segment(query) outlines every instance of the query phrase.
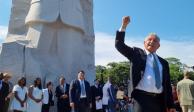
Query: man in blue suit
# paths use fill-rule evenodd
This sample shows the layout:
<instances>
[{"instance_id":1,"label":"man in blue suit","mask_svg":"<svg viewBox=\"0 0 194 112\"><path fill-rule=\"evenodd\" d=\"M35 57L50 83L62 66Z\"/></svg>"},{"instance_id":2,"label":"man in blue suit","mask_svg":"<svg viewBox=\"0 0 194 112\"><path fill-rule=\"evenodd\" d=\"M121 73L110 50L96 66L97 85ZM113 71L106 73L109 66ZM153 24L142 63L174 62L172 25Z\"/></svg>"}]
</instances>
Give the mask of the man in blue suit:
<instances>
[{"instance_id":1,"label":"man in blue suit","mask_svg":"<svg viewBox=\"0 0 194 112\"><path fill-rule=\"evenodd\" d=\"M85 72L82 70L78 72L78 79L72 81L70 85L69 96L70 94L70 104L72 111L79 112L90 112L90 110L92 106L91 91L89 82L85 80Z\"/></svg>"},{"instance_id":2,"label":"man in blue suit","mask_svg":"<svg viewBox=\"0 0 194 112\"><path fill-rule=\"evenodd\" d=\"M127 26L130 21L130 16L125 16L127 17L123 17L122 25L119 31L117 31L115 45L118 51L123 55L129 59L131 63L131 78L133 86L133 90L131 96L134 100L134 111L137 112L175 112L172 95L172 92L170 80L169 66L167 61L160 57L156 54L157 49L160 47L160 39L157 35L153 33L147 36L144 41L144 49L128 46L124 43L125 31L125 30Z\"/></svg>"}]
</instances>

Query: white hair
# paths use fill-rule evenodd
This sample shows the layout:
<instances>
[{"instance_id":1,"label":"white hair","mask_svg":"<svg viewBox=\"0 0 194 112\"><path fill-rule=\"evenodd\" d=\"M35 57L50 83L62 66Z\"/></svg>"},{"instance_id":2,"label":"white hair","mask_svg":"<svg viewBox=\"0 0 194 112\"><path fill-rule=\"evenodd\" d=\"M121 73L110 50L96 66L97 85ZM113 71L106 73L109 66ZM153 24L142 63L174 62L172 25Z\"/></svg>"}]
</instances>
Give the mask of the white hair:
<instances>
[{"instance_id":1,"label":"white hair","mask_svg":"<svg viewBox=\"0 0 194 112\"><path fill-rule=\"evenodd\" d=\"M160 42L160 40L159 36L155 33L151 32L153 33L149 33L148 36L146 36L145 40L149 38L151 36L155 36L158 41Z\"/></svg>"}]
</instances>

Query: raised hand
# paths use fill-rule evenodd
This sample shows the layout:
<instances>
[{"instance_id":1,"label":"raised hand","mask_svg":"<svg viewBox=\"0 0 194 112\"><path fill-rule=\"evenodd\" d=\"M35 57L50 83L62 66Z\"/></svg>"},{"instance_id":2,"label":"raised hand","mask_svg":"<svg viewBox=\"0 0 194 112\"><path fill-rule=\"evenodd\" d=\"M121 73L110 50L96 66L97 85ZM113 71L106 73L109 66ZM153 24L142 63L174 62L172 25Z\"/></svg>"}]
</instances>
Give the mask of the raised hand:
<instances>
[{"instance_id":1,"label":"raised hand","mask_svg":"<svg viewBox=\"0 0 194 112\"><path fill-rule=\"evenodd\" d=\"M125 29L130 22L130 16L124 16L122 19L122 28L124 28Z\"/></svg>"}]
</instances>

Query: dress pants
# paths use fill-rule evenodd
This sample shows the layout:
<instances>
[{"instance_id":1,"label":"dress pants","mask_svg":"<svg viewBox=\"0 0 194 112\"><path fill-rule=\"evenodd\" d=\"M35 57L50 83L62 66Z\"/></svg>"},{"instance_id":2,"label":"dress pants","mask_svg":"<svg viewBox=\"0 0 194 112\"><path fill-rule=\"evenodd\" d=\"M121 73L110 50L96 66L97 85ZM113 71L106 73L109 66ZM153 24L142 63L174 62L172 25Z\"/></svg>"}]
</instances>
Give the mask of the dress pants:
<instances>
[{"instance_id":1,"label":"dress pants","mask_svg":"<svg viewBox=\"0 0 194 112\"><path fill-rule=\"evenodd\" d=\"M68 103L64 103L58 102L57 105L57 112L70 112L70 110L69 101Z\"/></svg>"},{"instance_id":2,"label":"dress pants","mask_svg":"<svg viewBox=\"0 0 194 112\"><path fill-rule=\"evenodd\" d=\"M7 112L6 109L5 101L4 100L0 100L0 112Z\"/></svg>"},{"instance_id":3,"label":"dress pants","mask_svg":"<svg viewBox=\"0 0 194 112\"><path fill-rule=\"evenodd\" d=\"M138 90L134 90L133 96L134 98L133 106L134 112L164 112L165 108L164 107L164 103L163 99L164 99L162 96L162 94L158 94L150 93L144 91Z\"/></svg>"},{"instance_id":4,"label":"dress pants","mask_svg":"<svg viewBox=\"0 0 194 112\"><path fill-rule=\"evenodd\" d=\"M76 112L90 112L90 106L88 102L87 103L87 98L81 98L78 104L77 105Z\"/></svg>"},{"instance_id":5,"label":"dress pants","mask_svg":"<svg viewBox=\"0 0 194 112\"><path fill-rule=\"evenodd\" d=\"M43 104L42 107L42 111L40 112L49 112L50 105L48 104Z\"/></svg>"}]
</instances>

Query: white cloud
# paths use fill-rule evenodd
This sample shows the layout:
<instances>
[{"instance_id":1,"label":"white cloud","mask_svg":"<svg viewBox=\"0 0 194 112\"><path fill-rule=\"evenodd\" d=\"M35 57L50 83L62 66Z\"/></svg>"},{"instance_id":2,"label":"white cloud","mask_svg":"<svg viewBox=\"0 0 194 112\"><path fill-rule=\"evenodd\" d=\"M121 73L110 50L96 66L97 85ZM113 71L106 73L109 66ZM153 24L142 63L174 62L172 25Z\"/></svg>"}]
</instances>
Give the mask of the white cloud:
<instances>
[{"instance_id":1,"label":"white cloud","mask_svg":"<svg viewBox=\"0 0 194 112\"><path fill-rule=\"evenodd\" d=\"M127 61L127 58L126 58L117 51L115 47L115 36L100 32L97 32L95 35L95 61L96 65L105 65L110 62L114 62ZM131 39L130 40L126 40L126 43L131 43L131 46L136 46L143 47L143 39L142 41L138 41Z\"/></svg>"},{"instance_id":2,"label":"white cloud","mask_svg":"<svg viewBox=\"0 0 194 112\"><path fill-rule=\"evenodd\" d=\"M161 46L158 52L162 57L174 57L180 59L181 62L186 64L190 66L193 65L194 65L194 52L193 54L194 46L193 41L181 41L183 42L177 41L169 41L163 40L165 41L161 41Z\"/></svg>"},{"instance_id":3,"label":"white cloud","mask_svg":"<svg viewBox=\"0 0 194 112\"><path fill-rule=\"evenodd\" d=\"M111 35L109 35L105 33L98 32L94 35L96 35L95 40L95 61L96 65L105 65L109 62L117 62L122 60L126 60L123 56L119 54L117 50L115 49L114 44L114 37Z\"/></svg>"},{"instance_id":4,"label":"white cloud","mask_svg":"<svg viewBox=\"0 0 194 112\"><path fill-rule=\"evenodd\" d=\"M2 42L5 38L7 34L8 28L5 26L0 26L0 43L2 43Z\"/></svg>"},{"instance_id":5,"label":"white cloud","mask_svg":"<svg viewBox=\"0 0 194 112\"><path fill-rule=\"evenodd\" d=\"M96 33L95 52L95 58L96 65L105 65L110 62L116 62L128 60L123 56L116 50L114 45L115 41L115 36L100 32L98 32ZM194 44L190 41L175 41L161 40L161 46L159 50L158 49L158 54L164 58L170 57L174 57L180 59L181 62L186 64L190 66L193 65L194 65L194 52L193 54ZM132 46L136 46L142 48L143 48L143 41L144 37L143 36L141 41L141 39L137 39L133 37L126 37L126 44Z\"/></svg>"}]
</instances>

